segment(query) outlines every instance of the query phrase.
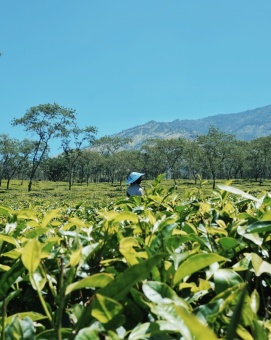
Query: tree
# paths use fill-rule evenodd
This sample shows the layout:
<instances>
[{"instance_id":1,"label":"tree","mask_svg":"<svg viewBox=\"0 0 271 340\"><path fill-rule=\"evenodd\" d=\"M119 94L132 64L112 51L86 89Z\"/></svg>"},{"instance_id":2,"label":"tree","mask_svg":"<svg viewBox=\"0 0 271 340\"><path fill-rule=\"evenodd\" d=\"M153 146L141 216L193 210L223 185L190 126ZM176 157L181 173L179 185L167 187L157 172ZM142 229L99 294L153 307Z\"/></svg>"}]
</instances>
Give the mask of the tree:
<instances>
[{"instance_id":1,"label":"tree","mask_svg":"<svg viewBox=\"0 0 271 340\"><path fill-rule=\"evenodd\" d=\"M183 158L186 142L183 138L176 139L148 139L141 149L145 160L145 164L148 168L148 172L154 177L162 173L166 173L170 175L174 180L176 185L176 178L180 176L181 164Z\"/></svg>"},{"instance_id":2,"label":"tree","mask_svg":"<svg viewBox=\"0 0 271 340\"><path fill-rule=\"evenodd\" d=\"M93 144L94 148L96 148L101 154L106 155L112 155L131 142L131 138L122 138L115 136L105 136L96 140Z\"/></svg>"},{"instance_id":3,"label":"tree","mask_svg":"<svg viewBox=\"0 0 271 340\"><path fill-rule=\"evenodd\" d=\"M59 155L58 157L54 157L49 159L45 162L46 176L48 180L56 182L59 181L66 181L68 177L68 172L67 163L63 155Z\"/></svg>"},{"instance_id":4,"label":"tree","mask_svg":"<svg viewBox=\"0 0 271 340\"><path fill-rule=\"evenodd\" d=\"M255 179L257 181L259 180L260 184L262 184L267 172L268 166L270 162L271 152L271 136L265 136L267 137L262 137L252 140L249 144L249 155L248 159Z\"/></svg>"},{"instance_id":5,"label":"tree","mask_svg":"<svg viewBox=\"0 0 271 340\"><path fill-rule=\"evenodd\" d=\"M226 174L227 179L234 178L238 178L238 176L244 177L243 176L248 165L247 158L248 160L248 147L249 143L247 141L237 140L235 142L231 144L231 149L229 154L225 160L224 163L224 170Z\"/></svg>"},{"instance_id":6,"label":"tree","mask_svg":"<svg viewBox=\"0 0 271 340\"><path fill-rule=\"evenodd\" d=\"M186 141L184 153L184 169L186 170L188 178L192 177L196 185L197 181L197 180L201 174L202 168L202 162L200 148L198 144L195 140L191 140L193 141Z\"/></svg>"},{"instance_id":7,"label":"tree","mask_svg":"<svg viewBox=\"0 0 271 340\"><path fill-rule=\"evenodd\" d=\"M223 133L218 129L214 127L210 127L207 135L202 135L197 137L197 141L202 151L203 156L205 157L208 163L208 166L212 176L213 182L213 189L215 189L217 175L221 165L225 159L229 156L233 141L234 141L234 136L229 134Z\"/></svg>"},{"instance_id":8,"label":"tree","mask_svg":"<svg viewBox=\"0 0 271 340\"><path fill-rule=\"evenodd\" d=\"M97 134L97 130L94 126L89 126L83 129L79 128L75 122L73 122L73 127L70 129L66 129L64 133L63 132L63 137L61 143L64 153L65 158L67 162L68 174L68 187L70 191L72 186L73 173L76 163L78 159L82 154L81 149L86 141L90 146L94 142L95 138L94 134Z\"/></svg>"},{"instance_id":9,"label":"tree","mask_svg":"<svg viewBox=\"0 0 271 340\"><path fill-rule=\"evenodd\" d=\"M180 176L181 163L184 153L186 142L184 139L180 138L176 139L168 139L164 140L160 139L155 140L155 148L160 155L162 157L165 159L166 171L171 174L171 175L176 185L176 178Z\"/></svg>"},{"instance_id":10,"label":"tree","mask_svg":"<svg viewBox=\"0 0 271 340\"><path fill-rule=\"evenodd\" d=\"M68 126L70 126L75 120L75 110L62 107L55 103L53 104L43 104L29 108L22 118L12 120L12 126L21 125L25 127L25 131L29 132L37 136L34 147L32 162L29 178L28 191L31 191L32 182L36 172L40 164L45 158L49 150L49 143L51 139L62 137L66 131Z\"/></svg>"},{"instance_id":11,"label":"tree","mask_svg":"<svg viewBox=\"0 0 271 340\"><path fill-rule=\"evenodd\" d=\"M117 165L115 167L114 178L120 183L120 187L122 185L122 181L127 178L128 174L136 169L142 169L142 165L140 162L140 155L139 151L133 150L123 150L118 152L111 157L113 163Z\"/></svg>"},{"instance_id":12,"label":"tree","mask_svg":"<svg viewBox=\"0 0 271 340\"><path fill-rule=\"evenodd\" d=\"M92 178L94 182L98 182L101 176L103 165L103 156L98 153L88 149L82 151L81 161L84 169L84 174L87 185L88 185L91 178Z\"/></svg>"},{"instance_id":13,"label":"tree","mask_svg":"<svg viewBox=\"0 0 271 340\"><path fill-rule=\"evenodd\" d=\"M155 178L160 174L165 173L167 170L166 164L164 156L159 153L153 144L154 143L150 140L145 142L142 146L140 150L141 152L141 158L143 166L142 171L149 178Z\"/></svg>"},{"instance_id":14,"label":"tree","mask_svg":"<svg viewBox=\"0 0 271 340\"><path fill-rule=\"evenodd\" d=\"M1 168L1 176L5 177L7 180L6 188L9 189L10 182L13 177L18 169L20 169L31 153L33 149L33 142L27 139L20 141L16 139L11 138L6 134L2 134L0 137L0 146Z\"/></svg>"},{"instance_id":15,"label":"tree","mask_svg":"<svg viewBox=\"0 0 271 340\"><path fill-rule=\"evenodd\" d=\"M13 144L11 141L11 140L7 134L4 134L0 135L0 162L1 160L0 167L0 188L2 185L2 179L5 172L6 164L7 163L9 158L9 154L11 151L12 149L12 154L14 153L13 150Z\"/></svg>"},{"instance_id":16,"label":"tree","mask_svg":"<svg viewBox=\"0 0 271 340\"><path fill-rule=\"evenodd\" d=\"M11 169L13 169L13 165L15 158L17 154L18 141L14 139L10 138L8 134L1 134L0 137L0 158L1 162L0 173L0 186L2 186L2 179L5 175L6 178L8 174Z\"/></svg>"},{"instance_id":17,"label":"tree","mask_svg":"<svg viewBox=\"0 0 271 340\"><path fill-rule=\"evenodd\" d=\"M96 150L102 154L105 158L105 162L106 172L108 180L112 183L114 182L116 173L118 172L118 167L119 165L114 156L117 152L124 148L127 144L131 142L131 138L122 138L115 136L105 136L95 141L93 145Z\"/></svg>"}]
</instances>

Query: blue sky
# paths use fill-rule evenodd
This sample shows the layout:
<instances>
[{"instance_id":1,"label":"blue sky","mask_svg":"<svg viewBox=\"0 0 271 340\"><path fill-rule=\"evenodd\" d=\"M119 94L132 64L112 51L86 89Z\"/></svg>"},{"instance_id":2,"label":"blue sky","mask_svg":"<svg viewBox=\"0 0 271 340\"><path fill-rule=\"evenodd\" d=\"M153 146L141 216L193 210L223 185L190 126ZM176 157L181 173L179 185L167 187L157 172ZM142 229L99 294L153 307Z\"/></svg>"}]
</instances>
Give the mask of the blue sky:
<instances>
[{"instance_id":1,"label":"blue sky","mask_svg":"<svg viewBox=\"0 0 271 340\"><path fill-rule=\"evenodd\" d=\"M75 109L80 127L91 125L98 127L98 137L115 133L151 121L168 122L177 119L196 119L220 113L235 113L271 104L271 0L237 0L100 0L0 0L0 50L3 54L0 58L0 133L7 133L12 137L20 139L25 137L23 129L11 127L11 119L22 117L30 107L46 103L57 103L62 106Z\"/></svg>"}]
</instances>

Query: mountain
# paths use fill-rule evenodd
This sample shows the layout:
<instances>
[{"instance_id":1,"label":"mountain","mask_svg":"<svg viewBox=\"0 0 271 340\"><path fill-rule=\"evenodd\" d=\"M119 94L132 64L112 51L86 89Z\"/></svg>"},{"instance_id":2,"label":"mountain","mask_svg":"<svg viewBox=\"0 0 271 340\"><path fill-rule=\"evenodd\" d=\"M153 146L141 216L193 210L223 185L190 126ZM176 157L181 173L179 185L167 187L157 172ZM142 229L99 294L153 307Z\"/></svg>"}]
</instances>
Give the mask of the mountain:
<instances>
[{"instance_id":1,"label":"mountain","mask_svg":"<svg viewBox=\"0 0 271 340\"><path fill-rule=\"evenodd\" d=\"M145 124L124 130L114 135L115 136L123 138L131 138L133 142L129 146L129 148L137 149L143 144L146 139L152 138L169 139L182 137L188 139L195 139L198 135L207 134L210 126L214 126L223 132L234 135L238 140L250 140L261 137L271 135L271 105L263 107L254 109L238 113L223 114L219 114L199 119L187 119L183 120L177 119L171 122L162 122L150 121Z\"/></svg>"}]
</instances>

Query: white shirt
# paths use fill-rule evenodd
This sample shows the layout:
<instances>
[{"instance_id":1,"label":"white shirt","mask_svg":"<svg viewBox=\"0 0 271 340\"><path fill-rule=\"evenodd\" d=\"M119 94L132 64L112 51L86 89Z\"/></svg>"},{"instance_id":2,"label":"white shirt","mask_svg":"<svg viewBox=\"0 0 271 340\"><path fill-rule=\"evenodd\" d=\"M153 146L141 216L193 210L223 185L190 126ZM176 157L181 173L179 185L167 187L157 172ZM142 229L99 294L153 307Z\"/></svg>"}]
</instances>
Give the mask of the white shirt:
<instances>
[{"instance_id":1,"label":"white shirt","mask_svg":"<svg viewBox=\"0 0 271 340\"><path fill-rule=\"evenodd\" d=\"M142 196L144 193L143 189L141 188L139 184L131 184L127 189L127 195L130 196Z\"/></svg>"}]
</instances>

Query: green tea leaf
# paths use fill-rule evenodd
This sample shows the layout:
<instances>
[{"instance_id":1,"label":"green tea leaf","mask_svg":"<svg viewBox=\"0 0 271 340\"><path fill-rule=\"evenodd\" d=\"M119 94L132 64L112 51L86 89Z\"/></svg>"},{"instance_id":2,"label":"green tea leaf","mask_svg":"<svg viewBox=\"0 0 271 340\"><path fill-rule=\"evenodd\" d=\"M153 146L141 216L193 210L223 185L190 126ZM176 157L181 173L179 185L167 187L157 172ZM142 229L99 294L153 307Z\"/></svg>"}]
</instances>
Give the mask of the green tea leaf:
<instances>
[{"instance_id":1,"label":"green tea leaf","mask_svg":"<svg viewBox=\"0 0 271 340\"><path fill-rule=\"evenodd\" d=\"M32 285L32 286L36 291L36 289L40 291L43 289L47 281L46 278L40 269L40 267L38 267L30 276L30 281Z\"/></svg>"},{"instance_id":2,"label":"green tea leaf","mask_svg":"<svg viewBox=\"0 0 271 340\"><path fill-rule=\"evenodd\" d=\"M19 247L20 246L16 239L8 235L0 234L0 241L4 241L14 245L17 247Z\"/></svg>"},{"instance_id":3,"label":"green tea leaf","mask_svg":"<svg viewBox=\"0 0 271 340\"><path fill-rule=\"evenodd\" d=\"M261 337L253 337L247 329L239 324L237 327L236 332L238 336L238 339L252 340L259 339L264 340L268 340L267 338ZM233 339L237 339L236 337Z\"/></svg>"},{"instance_id":4,"label":"green tea leaf","mask_svg":"<svg viewBox=\"0 0 271 340\"><path fill-rule=\"evenodd\" d=\"M246 230L247 233L257 233L270 232L271 230L271 221L258 221L249 225Z\"/></svg>"},{"instance_id":5,"label":"green tea leaf","mask_svg":"<svg viewBox=\"0 0 271 340\"><path fill-rule=\"evenodd\" d=\"M35 338L35 328L31 319L27 317L22 320L17 316L13 318L11 323L6 327L5 334L5 338L6 340L19 339L31 340Z\"/></svg>"},{"instance_id":6,"label":"green tea leaf","mask_svg":"<svg viewBox=\"0 0 271 340\"><path fill-rule=\"evenodd\" d=\"M211 340L217 340L217 338L211 329L205 325L194 315L188 312L185 308L178 306L174 304L157 304L151 308L152 312L157 315L164 320L168 321L171 325L177 331L184 336L184 339Z\"/></svg>"},{"instance_id":7,"label":"green tea leaf","mask_svg":"<svg viewBox=\"0 0 271 340\"><path fill-rule=\"evenodd\" d=\"M216 294L218 294L231 287L237 284L243 283L243 280L241 276L233 270L229 269L219 269L215 271L214 276L215 290Z\"/></svg>"},{"instance_id":8,"label":"green tea leaf","mask_svg":"<svg viewBox=\"0 0 271 340\"><path fill-rule=\"evenodd\" d=\"M243 305L246 293L246 285L244 285L244 286L240 292L239 298L234 310L233 314L230 320L230 323L227 330L226 336L226 340L230 340L235 339L237 328L242 315L242 313Z\"/></svg>"},{"instance_id":9,"label":"green tea leaf","mask_svg":"<svg viewBox=\"0 0 271 340\"><path fill-rule=\"evenodd\" d=\"M127 211L123 211L119 212L115 218L113 218L115 222L124 221L126 220L129 221L136 223L137 223L139 218L138 217L135 213Z\"/></svg>"},{"instance_id":10,"label":"green tea leaf","mask_svg":"<svg viewBox=\"0 0 271 340\"><path fill-rule=\"evenodd\" d=\"M222 190L227 191L234 194L242 196L242 197L256 202L261 204L262 202L262 201L251 195L246 193L243 191L234 187L229 186L220 184L216 186Z\"/></svg>"},{"instance_id":11,"label":"green tea leaf","mask_svg":"<svg viewBox=\"0 0 271 340\"><path fill-rule=\"evenodd\" d=\"M121 249L122 248L129 248L136 247L140 248L140 245L138 241L133 237L127 237L120 240L120 251Z\"/></svg>"},{"instance_id":12,"label":"green tea leaf","mask_svg":"<svg viewBox=\"0 0 271 340\"><path fill-rule=\"evenodd\" d=\"M13 210L7 207L0 206L0 215L8 217L9 216L13 213Z\"/></svg>"},{"instance_id":13,"label":"green tea leaf","mask_svg":"<svg viewBox=\"0 0 271 340\"><path fill-rule=\"evenodd\" d=\"M271 274L271 264L261 259L261 257L254 253L251 254L251 259L253 268L255 271L256 276L260 276L262 273L266 273Z\"/></svg>"},{"instance_id":14,"label":"green tea leaf","mask_svg":"<svg viewBox=\"0 0 271 340\"><path fill-rule=\"evenodd\" d=\"M260 246L261 246L264 240L264 239L260 237L258 233L247 233L246 230L246 226L238 226L237 229L238 234L243 236L245 238L250 240L256 244Z\"/></svg>"},{"instance_id":15,"label":"green tea leaf","mask_svg":"<svg viewBox=\"0 0 271 340\"><path fill-rule=\"evenodd\" d=\"M138 257L139 255L133 247L141 248L140 247L140 245L137 240L133 237L127 237L122 239L121 238L119 248L120 252L125 258L128 264L130 265L134 265L138 263L137 255Z\"/></svg>"},{"instance_id":16,"label":"green tea leaf","mask_svg":"<svg viewBox=\"0 0 271 340\"><path fill-rule=\"evenodd\" d=\"M81 329L74 339L75 340L88 340L99 339L99 336L100 330L96 329L91 328L93 327L87 327L89 328L85 328Z\"/></svg>"},{"instance_id":17,"label":"green tea leaf","mask_svg":"<svg viewBox=\"0 0 271 340\"><path fill-rule=\"evenodd\" d=\"M18 215L18 219L32 220L37 221L37 212L35 210L27 209L21 209L20 211L19 209Z\"/></svg>"},{"instance_id":18,"label":"green tea leaf","mask_svg":"<svg viewBox=\"0 0 271 340\"><path fill-rule=\"evenodd\" d=\"M56 209L50 211L45 214L42 220L41 227L44 228L49 224L51 220L55 218L58 214L60 210L60 208Z\"/></svg>"},{"instance_id":19,"label":"green tea leaf","mask_svg":"<svg viewBox=\"0 0 271 340\"><path fill-rule=\"evenodd\" d=\"M47 229L48 228L37 228L33 230L32 230L25 234L25 237L29 239L37 238L39 236L46 233Z\"/></svg>"},{"instance_id":20,"label":"green tea leaf","mask_svg":"<svg viewBox=\"0 0 271 340\"><path fill-rule=\"evenodd\" d=\"M263 326L260 320L257 320L256 317L253 321L253 330L252 328L253 335L253 339L269 340L270 336L270 328L268 333L267 331L267 328L263 327Z\"/></svg>"},{"instance_id":21,"label":"green tea leaf","mask_svg":"<svg viewBox=\"0 0 271 340\"><path fill-rule=\"evenodd\" d=\"M161 335L161 337L157 337L157 339L166 340L170 340L174 339L168 334L172 333L176 333L176 328L169 322L162 320L157 320L159 321L151 322L147 322L139 325L134 328L131 332L128 338L128 340L150 339L155 339L156 337L154 336L158 336Z\"/></svg>"},{"instance_id":22,"label":"green tea leaf","mask_svg":"<svg viewBox=\"0 0 271 340\"><path fill-rule=\"evenodd\" d=\"M229 237L223 237L219 239L219 243L224 250L229 250L234 248L238 246L239 244L239 243L235 238Z\"/></svg>"},{"instance_id":23,"label":"green tea leaf","mask_svg":"<svg viewBox=\"0 0 271 340\"><path fill-rule=\"evenodd\" d=\"M164 256L159 254L154 256L135 265L129 268L121 274L114 280L105 287L99 290L99 294L107 296L113 298L118 301L122 299L130 290L135 284L149 277L151 271L154 266L158 264Z\"/></svg>"},{"instance_id":24,"label":"green tea leaf","mask_svg":"<svg viewBox=\"0 0 271 340\"><path fill-rule=\"evenodd\" d=\"M49 340L58 339L58 336L55 330L54 329L50 329L42 332L38 334L33 338L31 339L40 340ZM74 335L72 333L72 329L70 328L61 328L61 335L63 340L70 340L74 339Z\"/></svg>"},{"instance_id":25,"label":"green tea leaf","mask_svg":"<svg viewBox=\"0 0 271 340\"><path fill-rule=\"evenodd\" d=\"M113 320L113 318L114 318L122 313L123 308L121 304L115 300L105 296L98 294L96 294L96 298L93 303L91 314L94 318L101 322L101 323L106 324Z\"/></svg>"},{"instance_id":26,"label":"green tea leaf","mask_svg":"<svg viewBox=\"0 0 271 340\"><path fill-rule=\"evenodd\" d=\"M99 214L108 221L111 221L115 219L116 217L117 219L118 213L117 211L99 211Z\"/></svg>"},{"instance_id":27,"label":"green tea leaf","mask_svg":"<svg viewBox=\"0 0 271 340\"><path fill-rule=\"evenodd\" d=\"M24 265L29 271L31 274L35 272L39 265L41 256L41 244L35 239L30 240L23 249L22 256L22 261Z\"/></svg>"},{"instance_id":28,"label":"green tea leaf","mask_svg":"<svg viewBox=\"0 0 271 340\"><path fill-rule=\"evenodd\" d=\"M200 253L202 254L197 254L193 255L190 257L179 266L176 272L173 281L175 286L178 282L179 282L184 278L216 262L228 261L228 259L217 254L213 253Z\"/></svg>"},{"instance_id":29,"label":"green tea leaf","mask_svg":"<svg viewBox=\"0 0 271 340\"><path fill-rule=\"evenodd\" d=\"M0 271L8 271L10 268L10 266L0 264Z\"/></svg>"},{"instance_id":30,"label":"green tea leaf","mask_svg":"<svg viewBox=\"0 0 271 340\"><path fill-rule=\"evenodd\" d=\"M17 259L21 256L22 252L22 248L16 248L12 250L4 253L1 255L4 256L8 258L16 260Z\"/></svg>"},{"instance_id":31,"label":"green tea leaf","mask_svg":"<svg viewBox=\"0 0 271 340\"><path fill-rule=\"evenodd\" d=\"M99 273L85 278L77 282L71 284L67 286L65 294L66 295L70 294L73 291L80 289L87 288L91 288L104 287L112 281L113 281L113 277L111 274L103 273Z\"/></svg>"},{"instance_id":32,"label":"green tea leaf","mask_svg":"<svg viewBox=\"0 0 271 340\"><path fill-rule=\"evenodd\" d=\"M162 282L148 281L142 285L142 289L147 298L151 301L157 303L168 303L174 301L178 296L174 290L166 284Z\"/></svg>"},{"instance_id":33,"label":"green tea leaf","mask_svg":"<svg viewBox=\"0 0 271 340\"><path fill-rule=\"evenodd\" d=\"M12 319L15 317L17 317L22 320L23 319L28 318L32 320L33 321L37 321L46 319L47 317L39 313L30 311L29 312L25 312L19 313L14 314L6 318L6 322L7 324L11 323Z\"/></svg>"},{"instance_id":34,"label":"green tea leaf","mask_svg":"<svg viewBox=\"0 0 271 340\"><path fill-rule=\"evenodd\" d=\"M257 290L255 288L251 294L250 299L250 306L253 311L255 314L256 315L259 309L260 303L260 296Z\"/></svg>"},{"instance_id":35,"label":"green tea leaf","mask_svg":"<svg viewBox=\"0 0 271 340\"><path fill-rule=\"evenodd\" d=\"M73 268L74 267L79 263L81 259L81 254L82 248L81 246L79 247L75 250L74 250L70 256L70 264Z\"/></svg>"},{"instance_id":36,"label":"green tea leaf","mask_svg":"<svg viewBox=\"0 0 271 340\"><path fill-rule=\"evenodd\" d=\"M4 273L1 277L0 284L0 300L3 300L6 296L12 284L24 273L25 269L20 260L16 262L15 262L9 270Z\"/></svg>"}]
</instances>

